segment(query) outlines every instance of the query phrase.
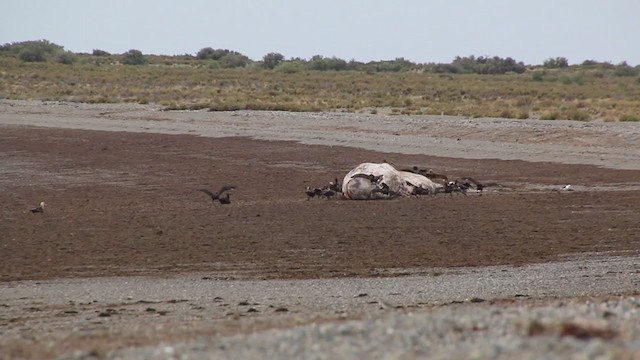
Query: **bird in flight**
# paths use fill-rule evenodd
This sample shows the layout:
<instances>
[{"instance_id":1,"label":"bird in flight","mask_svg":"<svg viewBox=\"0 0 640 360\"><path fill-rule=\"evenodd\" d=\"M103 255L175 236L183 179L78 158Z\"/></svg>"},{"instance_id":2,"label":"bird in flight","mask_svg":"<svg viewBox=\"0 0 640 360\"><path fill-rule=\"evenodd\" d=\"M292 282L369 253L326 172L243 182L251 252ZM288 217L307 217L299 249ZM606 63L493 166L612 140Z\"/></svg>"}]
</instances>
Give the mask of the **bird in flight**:
<instances>
[{"instance_id":1,"label":"bird in flight","mask_svg":"<svg viewBox=\"0 0 640 360\"><path fill-rule=\"evenodd\" d=\"M43 201L41 202L40 202L39 206L35 208L31 209L30 210L31 213L43 213L44 211L45 206L45 202Z\"/></svg>"},{"instance_id":2,"label":"bird in flight","mask_svg":"<svg viewBox=\"0 0 640 360\"><path fill-rule=\"evenodd\" d=\"M196 191L204 192L210 196L213 202L217 200L222 204L228 204L231 202L230 199L229 194L227 191L235 189L235 186L231 185L224 185L219 191L215 192L213 192L205 188L197 189Z\"/></svg>"}]
</instances>

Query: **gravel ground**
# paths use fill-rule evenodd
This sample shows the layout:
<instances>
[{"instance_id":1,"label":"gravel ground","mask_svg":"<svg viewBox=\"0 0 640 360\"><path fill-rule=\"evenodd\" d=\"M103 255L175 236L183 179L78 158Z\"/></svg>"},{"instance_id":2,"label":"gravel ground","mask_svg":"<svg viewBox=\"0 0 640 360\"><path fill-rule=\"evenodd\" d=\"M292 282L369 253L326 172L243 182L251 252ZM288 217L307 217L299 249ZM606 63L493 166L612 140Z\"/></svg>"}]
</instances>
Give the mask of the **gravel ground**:
<instances>
[{"instance_id":1,"label":"gravel ground","mask_svg":"<svg viewBox=\"0 0 640 360\"><path fill-rule=\"evenodd\" d=\"M224 273L183 275L169 278L133 277L0 282L0 358L141 358L156 359L243 358L494 358L543 359L640 358L640 258L587 254L583 258L545 264L493 267L428 269L432 276L314 280L229 280ZM0 125L16 125L212 136L243 136L274 140L292 140L310 144L351 146L386 152L469 158L488 158L595 165L616 169L640 170L640 127L631 123L473 119L433 116L411 117L337 113L299 114L269 112L163 112L152 106L124 104L98 105L0 100Z\"/></svg>"}]
</instances>

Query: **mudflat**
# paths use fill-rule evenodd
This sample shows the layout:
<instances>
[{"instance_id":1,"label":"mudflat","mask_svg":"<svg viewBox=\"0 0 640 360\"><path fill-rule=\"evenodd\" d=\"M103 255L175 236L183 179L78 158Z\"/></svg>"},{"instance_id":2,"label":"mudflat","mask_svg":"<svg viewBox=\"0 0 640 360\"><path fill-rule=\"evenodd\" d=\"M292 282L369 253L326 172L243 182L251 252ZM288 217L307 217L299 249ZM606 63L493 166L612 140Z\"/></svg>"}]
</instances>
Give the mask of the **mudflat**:
<instances>
[{"instance_id":1,"label":"mudflat","mask_svg":"<svg viewBox=\"0 0 640 360\"><path fill-rule=\"evenodd\" d=\"M417 116L392 116L333 113L223 112L165 112L148 105L98 105L4 100L0 102L0 242L3 315L0 324L3 328L30 327L34 310L27 317L20 314L29 303L11 298L11 288L36 281L98 281L106 277L140 276L149 280L193 274L218 281L245 281L321 279L432 277L457 268L482 270L487 266L522 266L604 256L634 258L640 250L640 128L634 124L560 121L556 122ZM362 162L386 161L401 169L419 165L453 177L469 176L489 185L482 193L433 195L384 201L349 201L338 198L308 199L303 189L328 184ZM154 344L154 340L195 338L184 328L176 338L145 333L140 342L119 340L112 334L91 345L104 351L125 346ZM29 341L18 337L4 343L19 357L61 356L78 347L71 345L62 352L30 352L25 349ZM228 206L213 201L198 188L215 190L227 184L235 185ZM41 201L47 202L44 214L28 211ZM227 335L241 332L241 327L228 327L216 330ZM41 329L54 326L40 318ZM629 292L629 282L618 291ZM562 190L569 183L572 191Z\"/></svg>"}]
</instances>

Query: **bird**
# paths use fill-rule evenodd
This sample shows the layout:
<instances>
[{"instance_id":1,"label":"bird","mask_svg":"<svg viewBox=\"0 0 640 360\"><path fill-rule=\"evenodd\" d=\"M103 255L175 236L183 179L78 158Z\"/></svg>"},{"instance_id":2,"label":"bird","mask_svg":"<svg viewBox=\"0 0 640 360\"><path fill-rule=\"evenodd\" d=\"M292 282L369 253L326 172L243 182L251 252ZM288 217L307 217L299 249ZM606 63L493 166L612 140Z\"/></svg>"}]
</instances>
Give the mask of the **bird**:
<instances>
[{"instance_id":1,"label":"bird","mask_svg":"<svg viewBox=\"0 0 640 360\"><path fill-rule=\"evenodd\" d=\"M568 184L564 186L560 189L563 191L573 191L573 189L572 185Z\"/></svg>"},{"instance_id":2,"label":"bird","mask_svg":"<svg viewBox=\"0 0 640 360\"><path fill-rule=\"evenodd\" d=\"M320 196L322 193L322 189L318 188L315 188L311 189L308 185L305 191L305 192L308 197L307 200L308 200L316 196Z\"/></svg>"},{"instance_id":3,"label":"bird","mask_svg":"<svg viewBox=\"0 0 640 360\"><path fill-rule=\"evenodd\" d=\"M43 213L44 211L45 205L46 205L44 201L41 201L38 207L31 209L30 210L31 213Z\"/></svg>"},{"instance_id":4,"label":"bird","mask_svg":"<svg viewBox=\"0 0 640 360\"><path fill-rule=\"evenodd\" d=\"M373 174L358 173L350 177L353 179L354 178L363 178L368 179L373 183L375 184L376 183L383 178L383 175L374 176Z\"/></svg>"},{"instance_id":5,"label":"bird","mask_svg":"<svg viewBox=\"0 0 640 360\"><path fill-rule=\"evenodd\" d=\"M478 192L482 192L484 188L484 185L474 179L470 177L463 177L461 178L460 178L455 181L458 185L461 188L465 190L474 186Z\"/></svg>"},{"instance_id":6,"label":"bird","mask_svg":"<svg viewBox=\"0 0 640 360\"><path fill-rule=\"evenodd\" d=\"M416 166L411 167L413 168L407 168L399 170L401 171L414 173L418 173L419 172L419 168Z\"/></svg>"},{"instance_id":7,"label":"bird","mask_svg":"<svg viewBox=\"0 0 640 360\"><path fill-rule=\"evenodd\" d=\"M225 193L225 194L218 197L218 201L222 204L230 204L231 202L230 198L230 194L229 193Z\"/></svg>"},{"instance_id":8,"label":"bird","mask_svg":"<svg viewBox=\"0 0 640 360\"><path fill-rule=\"evenodd\" d=\"M428 178L434 180L432 179L438 178L443 180L446 182L448 181L448 177L447 176L443 174L439 174L435 173L432 169L430 169L426 170L420 171L420 175L421 174Z\"/></svg>"},{"instance_id":9,"label":"bird","mask_svg":"<svg viewBox=\"0 0 640 360\"><path fill-rule=\"evenodd\" d=\"M448 181L443 188L437 188L435 192L435 193L439 193L442 192L445 194L450 194L450 196L453 196L453 192L457 192L467 196L466 192L467 190L463 188L462 188L454 181Z\"/></svg>"},{"instance_id":10,"label":"bird","mask_svg":"<svg viewBox=\"0 0 640 360\"><path fill-rule=\"evenodd\" d=\"M327 200L337 194L336 193L336 192L330 189L326 189L321 192L321 195L326 197Z\"/></svg>"},{"instance_id":11,"label":"bird","mask_svg":"<svg viewBox=\"0 0 640 360\"><path fill-rule=\"evenodd\" d=\"M222 204L229 204L230 202L230 198L228 193L226 193L223 197L223 193L227 191L235 189L236 187L232 185L225 185L217 192L213 192L205 188L197 189L196 191L204 192L210 196L213 202L217 200Z\"/></svg>"},{"instance_id":12,"label":"bird","mask_svg":"<svg viewBox=\"0 0 640 360\"><path fill-rule=\"evenodd\" d=\"M329 182L328 188L336 192L342 192L342 184L340 183L339 182L337 178L335 178L333 182Z\"/></svg>"}]
</instances>

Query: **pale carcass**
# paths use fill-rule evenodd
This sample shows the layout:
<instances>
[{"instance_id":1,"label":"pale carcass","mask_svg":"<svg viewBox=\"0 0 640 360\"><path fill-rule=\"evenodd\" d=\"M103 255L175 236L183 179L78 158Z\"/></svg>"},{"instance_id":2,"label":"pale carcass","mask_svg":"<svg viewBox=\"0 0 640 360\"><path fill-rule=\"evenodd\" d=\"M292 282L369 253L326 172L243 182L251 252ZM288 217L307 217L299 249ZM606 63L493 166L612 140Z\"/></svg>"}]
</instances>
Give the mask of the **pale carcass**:
<instances>
[{"instance_id":1,"label":"pale carcass","mask_svg":"<svg viewBox=\"0 0 640 360\"><path fill-rule=\"evenodd\" d=\"M396 169L391 165L387 163L362 163L346 174L342 183L342 191L345 198L355 200L384 199L399 196L410 196L421 192L416 189L421 189L427 192L433 193L442 186L423 175L406 171L400 171ZM363 176L357 174L373 175L369 177ZM385 191L381 191L384 187Z\"/></svg>"}]
</instances>

